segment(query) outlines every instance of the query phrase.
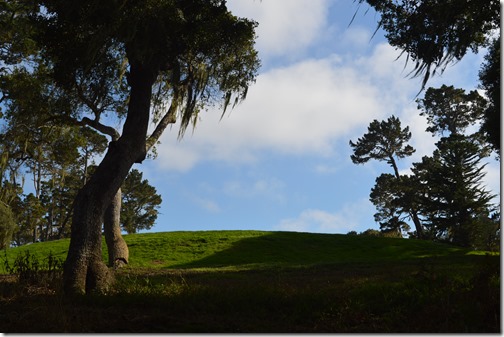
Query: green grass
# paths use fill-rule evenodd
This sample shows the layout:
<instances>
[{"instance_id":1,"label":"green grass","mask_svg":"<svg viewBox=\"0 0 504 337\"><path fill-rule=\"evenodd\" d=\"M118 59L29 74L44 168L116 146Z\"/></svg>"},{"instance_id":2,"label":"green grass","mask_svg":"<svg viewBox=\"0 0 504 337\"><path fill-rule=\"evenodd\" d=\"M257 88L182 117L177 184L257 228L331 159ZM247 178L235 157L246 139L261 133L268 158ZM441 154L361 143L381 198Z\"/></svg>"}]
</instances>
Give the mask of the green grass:
<instances>
[{"instance_id":1,"label":"green grass","mask_svg":"<svg viewBox=\"0 0 504 337\"><path fill-rule=\"evenodd\" d=\"M243 270L250 269L303 266L338 263L401 261L434 257L458 257L478 253L454 246L426 241L333 234L324 234L285 232L245 231L204 231L188 232L168 232L125 235L124 238L130 250L130 259L129 268L164 269L168 268L183 269L194 268ZM7 250L7 256L11 263L18 254L27 250L41 258L51 254L64 259L69 246L69 239L49 242L37 243ZM107 250L103 241L103 255L106 262Z\"/></svg>"},{"instance_id":2,"label":"green grass","mask_svg":"<svg viewBox=\"0 0 504 337\"><path fill-rule=\"evenodd\" d=\"M5 275L0 278L0 332L159 332L383 332L452 332L500 332L500 257L443 244L414 240L326 234L250 231L200 231L138 234L124 236L130 250L130 264L116 273L116 283L108 294L68 299L62 294L58 279L31 279L29 284L18 284L13 277ZM27 250L41 259L50 254L65 258L69 240L34 244L7 250L9 263Z\"/></svg>"}]
</instances>

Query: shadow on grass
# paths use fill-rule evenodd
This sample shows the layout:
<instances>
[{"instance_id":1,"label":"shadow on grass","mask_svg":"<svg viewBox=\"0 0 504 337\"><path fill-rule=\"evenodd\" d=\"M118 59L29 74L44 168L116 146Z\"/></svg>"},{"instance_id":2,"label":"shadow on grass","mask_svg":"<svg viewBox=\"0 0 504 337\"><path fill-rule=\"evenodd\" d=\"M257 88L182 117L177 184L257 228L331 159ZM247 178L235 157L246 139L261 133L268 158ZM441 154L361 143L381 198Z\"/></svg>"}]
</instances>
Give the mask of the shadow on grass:
<instances>
[{"instance_id":1,"label":"shadow on grass","mask_svg":"<svg viewBox=\"0 0 504 337\"><path fill-rule=\"evenodd\" d=\"M334 234L297 233L290 232L268 232L263 235L237 240L228 248L189 262L169 266L169 268L212 268L235 267L239 269L305 266L340 263L368 263L402 261L433 257L459 257L464 256L469 252L464 249L444 244L415 240L342 235ZM204 239L200 244L205 245Z\"/></svg>"}]
</instances>

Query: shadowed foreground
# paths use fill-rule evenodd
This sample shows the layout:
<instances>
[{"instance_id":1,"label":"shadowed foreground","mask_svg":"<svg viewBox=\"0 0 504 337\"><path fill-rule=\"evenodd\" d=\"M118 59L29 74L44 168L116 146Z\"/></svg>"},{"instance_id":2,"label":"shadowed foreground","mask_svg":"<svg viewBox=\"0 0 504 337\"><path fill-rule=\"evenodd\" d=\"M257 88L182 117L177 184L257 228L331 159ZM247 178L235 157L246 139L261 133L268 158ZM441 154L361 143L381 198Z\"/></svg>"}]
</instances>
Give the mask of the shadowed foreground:
<instances>
[{"instance_id":1,"label":"shadowed foreground","mask_svg":"<svg viewBox=\"0 0 504 337\"><path fill-rule=\"evenodd\" d=\"M410 240L391 241L378 238L349 238L353 245L359 246L359 239L369 248L369 260L362 257L352 260L352 254L335 262L328 261L332 247L325 246L323 240L338 240L343 246L347 241L345 236L321 236L303 233L280 233L233 239L230 232L192 233L193 242L183 247L193 250L193 259L180 258L177 267L161 268L130 266L117 272L115 287L107 294L83 297L65 298L61 293L59 272L41 274L21 280L11 275L2 275L0 282L0 332L116 332L121 333L158 332L448 332L499 333L500 329L500 256L493 256L457 254L447 245L445 257L441 246L434 256L421 258L406 254L399 259L398 254L404 244L419 244ZM309 245L317 245L317 252L303 258L293 258L294 252L305 249L296 241L302 239ZM214 242L234 242L218 251ZM211 255L203 253L203 238L208 246L208 250L217 249ZM291 253L284 251L290 239L294 244ZM395 248L387 248L391 242L398 242ZM323 263L316 263L313 256L318 256ZM377 253L372 256L370 244ZM392 250L387 258L386 249ZM280 252L273 247L284 248ZM421 242L415 251L420 251Z\"/></svg>"}]
</instances>

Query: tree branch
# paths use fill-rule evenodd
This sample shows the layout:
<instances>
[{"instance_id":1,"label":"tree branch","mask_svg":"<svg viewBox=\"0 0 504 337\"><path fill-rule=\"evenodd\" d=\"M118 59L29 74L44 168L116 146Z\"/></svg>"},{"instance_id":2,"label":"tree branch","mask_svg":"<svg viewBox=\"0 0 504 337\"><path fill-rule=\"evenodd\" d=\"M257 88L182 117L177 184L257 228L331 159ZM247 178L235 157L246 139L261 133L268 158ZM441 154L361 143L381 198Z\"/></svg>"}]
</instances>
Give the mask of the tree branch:
<instances>
[{"instance_id":1,"label":"tree branch","mask_svg":"<svg viewBox=\"0 0 504 337\"><path fill-rule=\"evenodd\" d=\"M112 127L103 124L96 120L92 120L87 117L84 117L81 122L80 120L81 125L86 125L91 127L98 131L111 137L112 141L116 141L118 140L120 136L119 132Z\"/></svg>"},{"instance_id":2,"label":"tree branch","mask_svg":"<svg viewBox=\"0 0 504 337\"><path fill-rule=\"evenodd\" d=\"M169 109L158 124L152 134L148 138L146 142L146 151L148 152L154 145L158 140L166 128L170 124L174 124L176 121L176 111L178 107L178 95L174 95Z\"/></svg>"}]
</instances>

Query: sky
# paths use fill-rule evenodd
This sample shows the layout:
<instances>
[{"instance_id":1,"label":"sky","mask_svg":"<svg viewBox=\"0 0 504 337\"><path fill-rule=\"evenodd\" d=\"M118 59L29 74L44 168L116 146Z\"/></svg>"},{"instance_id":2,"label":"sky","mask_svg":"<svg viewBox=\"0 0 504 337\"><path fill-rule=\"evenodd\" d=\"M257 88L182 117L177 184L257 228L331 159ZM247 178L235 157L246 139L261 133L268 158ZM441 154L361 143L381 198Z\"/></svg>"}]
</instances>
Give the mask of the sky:
<instances>
[{"instance_id":1,"label":"sky","mask_svg":"<svg viewBox=\"0 0 504 337\"><path fill-rule=\"evenodd\" d=\"M386 163L370 162L356 166L350 159L351 151L349 140L355 141L365 133L370 122L376 119L381 121L393 115L399 117L404 127L409 125L412 136L410 143L416 150L414 155L398 162L401 173L408 173L412 163L420 161L422 156L432 154L437 139L426 131L426 119L420 116L415 99L421 87L421 79L407 77L411 68L387 42L381 29L374 35L378 16L366 5L347 0L227 0L228 8L237 16L250 18L258 22L256 47L262 64L255 84L250 87L246 100L220 119L222 111L212 107L201 114L195 130L188 130L182 140L177 140L178 124L166 130L157 149L158 157L135 166L163 198L156 224L149 232L211 230L252 230L333 233L361 232L370 228L380 229L372 215L377 211L369 199L370 191L380 173L393 173ZM484 57L483 53L469 54L461 61L447 68L443 75L432 78L426 86L438 87L445 84L472 91L476 88L479 70ZM500 193L500 165L492 156L487 159L485 185L495 194Z\"/></svg>"}]
</instances>

